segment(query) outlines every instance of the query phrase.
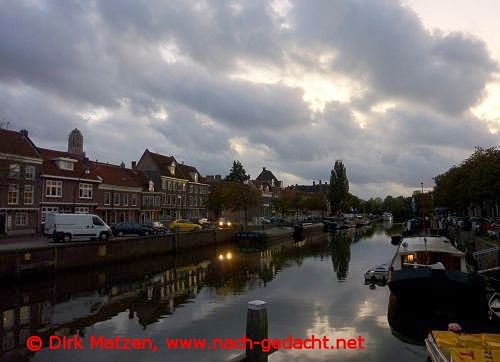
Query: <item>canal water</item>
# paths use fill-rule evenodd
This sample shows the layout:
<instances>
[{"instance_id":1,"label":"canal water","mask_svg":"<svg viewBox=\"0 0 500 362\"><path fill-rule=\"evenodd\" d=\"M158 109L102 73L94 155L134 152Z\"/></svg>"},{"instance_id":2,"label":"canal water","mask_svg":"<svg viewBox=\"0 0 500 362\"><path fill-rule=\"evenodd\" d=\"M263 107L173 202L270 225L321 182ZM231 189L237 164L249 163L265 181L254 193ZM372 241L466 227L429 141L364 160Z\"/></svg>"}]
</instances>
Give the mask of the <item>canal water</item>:
<instances>
[{"instance_id":1,"label":"canal water","mask_svg":"<svg viewBox=\"0 0 500 362\"><path fill-rule=\"evenodd\" d=\"M271 361L425 361L426 354L423 346L402 342L405 338L394 336L387 320L389 295L388 287L364 286L363 274L369 266L389 261L396 248L391 245L389 235L396 231L389 225L378 225L373 227L334 233L319 233L300 243L289 242L261 251L241 253L232 245L191 252L187 255L169 256L96 269L86 272L60 275L47 281L34 281L0 287L0 312L4 315L0 331L1 360L11 361L223 361L242 353L236 350L166 350L164 338L241 338L245 333L247 302L258 299L268 302L269 338L306 338L311 336L346 339L363 337L363 349L345 350L281 350L271 355ZM136 351L89 349L90 339L97 336L132 338L150 338L158 348L156 352L141 349ZM51 350L46 347L31 353L24 347L30 335L39 335L46 346L51 335L81 338L85 350Z\"/></svg>"}]
</instances>

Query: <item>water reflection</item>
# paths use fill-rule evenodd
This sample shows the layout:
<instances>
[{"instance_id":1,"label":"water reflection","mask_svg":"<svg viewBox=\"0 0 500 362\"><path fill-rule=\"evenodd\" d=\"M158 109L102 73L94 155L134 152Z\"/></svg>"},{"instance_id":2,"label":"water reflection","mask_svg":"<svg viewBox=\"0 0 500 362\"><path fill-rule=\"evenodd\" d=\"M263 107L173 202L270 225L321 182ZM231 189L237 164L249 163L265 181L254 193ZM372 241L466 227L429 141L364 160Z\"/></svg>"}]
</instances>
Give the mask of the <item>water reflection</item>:
<instances>
[{"instance_id":1,"label":"water reflection","mask_svg":"<svg viewBox=\"0 0 500 362\"><path fill-rule=\"evenodd\" d=\"M221 338L240 337L244 330L246 302L252 299L262 299L269 302L270 332L272 337L286 338L289 334L304 338L311 334L356 338L360 334L369 340L367 351L339 353L340 360L386 360L403 347L391 336L387 321L387 289L382 287L372 291L362 285L364 269L378 258L384 258L392 253L394 248L388 241L382 228L371 227L331 234L320 234L303 242L286 242L258 252L244 253L231 246L220 246L215 249L199 250L190 254L156 258L78 273L70 273L48 280L0 287L0 312L3 317L0 327L0 360L27 361L46 361L81 360L162 361L166 359L166 354L127 353L116 351L85 351L84 355L75 351L50 351L45 349L33 355L24 348L25 339L32 334L40 335L46 342L49 335L79 335L86 339L91 335L150 337L158 344L167 336ZM168 361L225 360L235 353L230 351L168 351ZM287 360L332 360L332 354L324 351L286 351L273 357L273 361ZM332 284L332 278L342 282Z\"/></svg>"}]
</instances>

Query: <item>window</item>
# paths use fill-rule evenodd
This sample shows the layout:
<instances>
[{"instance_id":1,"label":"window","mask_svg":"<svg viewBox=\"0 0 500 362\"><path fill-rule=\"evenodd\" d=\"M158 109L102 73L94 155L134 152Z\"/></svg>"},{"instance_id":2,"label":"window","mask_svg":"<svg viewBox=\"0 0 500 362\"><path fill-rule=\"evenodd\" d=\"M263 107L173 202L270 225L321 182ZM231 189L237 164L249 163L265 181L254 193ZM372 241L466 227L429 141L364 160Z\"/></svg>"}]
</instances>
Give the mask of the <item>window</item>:
<instances>
[{"instance_id":1,"label":"window","mask_svg":"<svg viewBox=\"0 0 500 362\"><path fill-rule=\"evenodd\" d=\"M27 213L16 213L15 216L15 225L18 226L26 226L28 223L28 218Z\"/></svg>"},{"instance_id":2,"label":"window","mask_svg":"<svg viewBox=\"0 0 500 362\"><path fill-rule=\"evenodd\" d=\"M42 207L42 222L45 221L46 214L49 213L58 213L58 207Z\"/></svg>"},{"instance_id":3,"label":"window","mask_svg":"<svg viewBox=\"0 0 500 362\"><path fill-rule=\"evenodd\" d=\"M20 165L18 164L10 164L9 167L9 177L12 178L19 178L20 172Z\"/></svg>"},{"instance_id":4,"label":"window","mask_svg":"<svg viewBox=\"0 0 500 362\"><path fill-rule=\"evenodd\" d=\"M123 199L123 204L124 206L128 206L129 200L129 195L127 194L123 194L122 201Z\"/></svg>"},{"instance_id":5,"label":"window","mask_svg":"<svg viewBox=\"0 0 500 362\"><path fill-rule=\"evenodd\" d=\"M33 185L25 185L24 188L24 204L33 204L33 194L34 196L33 189Z\"/></svg>"},{"instance_id":6,"label":"window","mask_svg":"<svg viewBox=\"0 0 500 362\"><path fill-rule=\"evenodd\" d=\"M198 180L198 175L196 172L194 175L194 180L197 184Z\"/></svg>"},{"instance_id":7,"label":"window","mask_svg":"<svg viewBox=\"0 0 500 362\"><path fill-rule=\"evenodd\" d=\"M113 201L114 205L120 205L120 194L118 193L114 193L114 199Z\"/></svg>"},{"instance_id":8,"label":"window","mask_svg":"<svg viewBox=\"0 0 500 362\"><path fill-rule=\"evenodd\" d=\"M92 199L92 192L93 188L92 184L80 183L79 186L79 197L83 199Z\"/></svg>"},{"instance_id":9,"label":"window","mask_svg":"<svg viewBox=\"0 0 500 362\"><path fill-rule=\"evenodd\" d=\"M62 181L48 180L46 180L46 196L49 197L62 197Z\"/></svg>"},{"instance_id":10,"label":"window","mask_svg":"<svg viewBox=\"0 0 500 362\"><path fill-rule=\"evenodd\" d=\"M15 184L11 184L10 186L9 184L8 195L8 204L18 204L19 200L19 186Z\"/></svg>"},{"instance_id":11,"label":"window","mask_svg":"<svg viewBox=\"0 0 500 362\"><path fill-rule=\"evenodd\" d=\"M99 226L104 226L104 225L103 221L98 217L94 216L92 217L93 223L94 225Z\"/></svg>"},{"instance_id":12,"label":"window","mask_svg":"<svg viewBox=\"0 0 500 362\"><path fill-rule=\"evenodd\" d=\"M26 166L25 169L25 179L30 180L34 180L35 178L35 167L33 166Z\"/></svg>"},{"instance_id":13,"label":"window","mask_svg":"<svg viewBox=\"0 0 500 362\"><path fill-rule=\"evenodd\" d=\"M162 180L162 189L165 189L163 190L167 189L167 180L163 179Z\"/></svg>"},{"instance_id":14,"label":"window","mask_svg":"<svg viewBox=\"0 0 500 362\"><path fill-rule=\"evenodd\" d=\"M75 207L75 214L88 214L89 212L89 207Z\"/></svg>"},{"instance_id":15,"label":"window","mask_svg":"<svg viewBox=\"0 0 500 362\"><path fill-rule=\"evenodd\" d=\"M104 205L110 205L111 203L111 194L108 190L107 192L104 192Z\"/></svg>"},{"instance_id":16,"label":"window","mask_svg":"<svg viewBox=\"0 0 500 362\"><path fill-rule=\"evenodd\" d=\"M136 194L132 194L131 197L131 204L132 206L136 206L137 204L137 196Z\"/></svg>"},{"instance_id":17,"label":"window","mask_svg":"<svg viewBox=\"0 0 500 362\"><path fill-rule=\"evenodd\" d=\"M191 196L190 195L188 199L189 201L189 206L193 206L193 197Z\"/></svg>"},{"instance_id":18,"label":"window","mask_svg":"<svg viewBox=\"0 0 500 362\"><path fill-rule=\"evenodd\" d=\"M154 205L156 206L160 206L161 204L161 196L155 196L154 199Z\"/></svg>"},{"instance_id":19,"label":"window","mask_svg":"<svg viewBox=\"0 0 500 362\"><path fill-rule=\"evenodd\" d=\"M59 168L65 170L69 170L73 171L74 169L74 163L70 161L64 160L59 160L58 163Z\"/></svg>"},{"instance_id":20,"label":"window","mask_svg":"<svg viewBox=\"0 0 500 362\"><path fill-rule=\"evenodd\" d=\"M191 184L189 184L189 193L193 193L193 185Z\"/></svg>"}]
</instances>

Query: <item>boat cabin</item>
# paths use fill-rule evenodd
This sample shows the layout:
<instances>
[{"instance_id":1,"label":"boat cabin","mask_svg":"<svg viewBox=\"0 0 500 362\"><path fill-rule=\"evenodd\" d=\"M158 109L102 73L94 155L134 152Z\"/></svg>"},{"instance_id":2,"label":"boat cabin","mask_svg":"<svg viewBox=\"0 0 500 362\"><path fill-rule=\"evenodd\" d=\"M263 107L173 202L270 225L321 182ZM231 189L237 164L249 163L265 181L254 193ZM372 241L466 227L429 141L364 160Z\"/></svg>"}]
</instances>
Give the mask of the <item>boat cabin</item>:
<instances>
[{"instance_id":1,"label":"boat cabin","mask_svg":"<svg viewBox=\"0 0 500 362\"><path fill-rule=\"evenodd\" d=\"M459 250L452 245L446 237L436 237L426 236L424 237L412 237L404 238L400 244L392 263L393 270L423 267L430 267L436 269L444 269L448 271L459 271L466 272L465 253Z\"/></svg>"}]
</instances>

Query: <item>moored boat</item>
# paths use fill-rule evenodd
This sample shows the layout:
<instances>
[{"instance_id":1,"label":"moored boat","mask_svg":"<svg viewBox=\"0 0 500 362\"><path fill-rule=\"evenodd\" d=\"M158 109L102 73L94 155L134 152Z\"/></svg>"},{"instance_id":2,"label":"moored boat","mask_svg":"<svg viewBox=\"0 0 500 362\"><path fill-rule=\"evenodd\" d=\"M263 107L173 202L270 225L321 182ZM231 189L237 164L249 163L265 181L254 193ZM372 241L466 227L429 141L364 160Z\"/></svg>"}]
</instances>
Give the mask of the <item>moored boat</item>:
<instances>
[{"instance_id":1,"label":"moored boat","mask_svg":"<svg viewBox=\"0 0 500 362\"><path fill-rule=\"evenodd\" d=\"M382 220L385 222L391 222L393 221L393 217L392 213L388 212L384 212L382 215Z\"/></svg>"},{"instance_id":2,"label":"moored boat","mask_svg":"<svg viewBox=\"0 0 500 362\"><path fill-rule=\"evenodd\" d=\"M473 304L477 303L478 295L484 294L482 279L476 274L468 273L465 258L465 253L457 249L444 237L419 236L403 238L399 245L390 265L388 281L388 285L391 292L400 302L418 303L423 302L427 303L452 304L458 300L462 302L466 300Z\"/></svg>"}]
</instances>

